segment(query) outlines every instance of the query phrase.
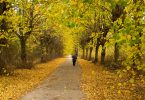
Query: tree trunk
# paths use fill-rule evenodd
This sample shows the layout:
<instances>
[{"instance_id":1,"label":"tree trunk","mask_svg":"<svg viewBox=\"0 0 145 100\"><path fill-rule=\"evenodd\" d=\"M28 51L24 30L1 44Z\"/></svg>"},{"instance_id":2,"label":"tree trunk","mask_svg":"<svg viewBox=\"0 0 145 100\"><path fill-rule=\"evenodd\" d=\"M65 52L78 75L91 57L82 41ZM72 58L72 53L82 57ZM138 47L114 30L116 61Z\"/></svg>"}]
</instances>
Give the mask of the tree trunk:
<instances>
[{"instance_id":1,"label":"tree trunk","mask_svg":"<svg viewBox=\"0 0 145 100\"><path fill-rule=\"evenodd\" d=\"M93 47L90 47L89 58L89 62L92 58L92 55Z\"/></svg>"},{"instance_id":2,"label":"tree trunk","mask_svg":"<svg viewBox=\"0 0 145 100\"><path fill-rule=\"evenodd\" d=\"M88 59L88 48L86 48L86 59Z\"/></svg>"},{"instance_id":3,"label":"tree trunk","mask_svg":"<svg viewBox=\"0 0 145 100\"><path fill-rule=\"evenodd\" d=\"M121 5L119 5L117 4L115 8L115 9L112 10L112 21L115 22L123 13L122 21L124 24L125 15L124 11L125 7ZM114 61L117 62L119 57L119 46L116 42L114 48L115 46L114 50L115 48L114 53ZM116 32L118 31L116 30L113 31ZM115 34L116 34L117 33L115 33Z\"/></svg>"},{"instance_id":4,"label":"tree trunk","mask_svg":"<svg viewBox=\"0 0 145 100\"><path fill-rule=\"evenodd\" d=\"M99 45L96 45L95 52L95 58L94 63L97 63L98 61L98 55L99 49Z\"/></svg>"},{"instance_id":5,"label":"tree trunk","mask_svg":"<svg viewBox=\"0 0 145 100\"><path fill-rule=\"evenodd\" d=\"M21 51L21 60L23 65L25 66L27 62L26 47L26 39L23 37L20 38Z\"/></svg>"},{"instance_id":6,"label":"tree trunk","mask_svg":"<svg viewBox=\"0 0 145 100\"><path fill-rule=\"evenodd\" d=\"M104 64L105 60L106 50L106 46L105 48L103 43L102 47L101 56L101 64Z\"/></svg>"},{"instance_id":7,"label":"tree trunk","mask_svg":"<svg viewBox=\"0 0 145 100\"><path fill-rule=\"evenodd\" d=\"M118 62L119 56L119 47L117 43L115 43L114 54L114 61L117 62Z\"/></svg>"},{"instance_id":8,"label":"tree trunk","mask_svg":"<svg viewBox=\"0 0 145 100\"><path fill-rule=\"evenodd\" d=\"M85 48L83 46L83 58L85 58Z\"/></svg>"}]
</instances>

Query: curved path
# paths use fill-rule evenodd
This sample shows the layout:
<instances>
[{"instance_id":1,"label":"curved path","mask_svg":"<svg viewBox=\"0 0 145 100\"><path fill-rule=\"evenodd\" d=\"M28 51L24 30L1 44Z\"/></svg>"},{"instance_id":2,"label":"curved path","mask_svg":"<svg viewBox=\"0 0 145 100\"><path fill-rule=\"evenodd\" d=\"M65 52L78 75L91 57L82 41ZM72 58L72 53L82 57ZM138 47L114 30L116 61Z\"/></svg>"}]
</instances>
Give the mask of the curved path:
<instances>
[{"instance_id":1,"label":"curved path","mask_svg":"<svg viewBox=\"0 0 145 100\"><path fill-rule=\"evenodd\" d=\"M81 90L80 87L80 78L81 74L80 67L79 68L78 63L76 66L72 66L72 64L71 59L67 58L66 62L63 63L60 67L56 69L56 71L49 76L43 83L31 92L30 92L24 96L23 96L21 100L83 100L84 95Z\"/></svg>"}]
</instances>

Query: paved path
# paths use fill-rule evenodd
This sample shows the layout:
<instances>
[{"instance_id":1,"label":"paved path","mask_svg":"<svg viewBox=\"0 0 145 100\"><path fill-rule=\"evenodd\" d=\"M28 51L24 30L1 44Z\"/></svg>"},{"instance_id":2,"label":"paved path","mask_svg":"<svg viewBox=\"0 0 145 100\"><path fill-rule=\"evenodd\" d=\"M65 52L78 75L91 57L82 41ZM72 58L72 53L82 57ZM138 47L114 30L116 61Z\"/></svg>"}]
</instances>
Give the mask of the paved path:
<instances>
[{"instance_id":1,"label":"paved path","mask_svg":"<svg viewBox=\"0 0 145 100\"><path fill-rule=\"evenodd\" d=\"M80 77L81 72L79 67L77 64L75 67L73 66L72 65L71 59L67 58L66 62L61 65L60 66L57 70L53 73L39 86L31 92L30 92L23 97L22 98L21 100L84 100L83 98L83 94L81 90L80 89Z\"/></svg>"}]
</instances>

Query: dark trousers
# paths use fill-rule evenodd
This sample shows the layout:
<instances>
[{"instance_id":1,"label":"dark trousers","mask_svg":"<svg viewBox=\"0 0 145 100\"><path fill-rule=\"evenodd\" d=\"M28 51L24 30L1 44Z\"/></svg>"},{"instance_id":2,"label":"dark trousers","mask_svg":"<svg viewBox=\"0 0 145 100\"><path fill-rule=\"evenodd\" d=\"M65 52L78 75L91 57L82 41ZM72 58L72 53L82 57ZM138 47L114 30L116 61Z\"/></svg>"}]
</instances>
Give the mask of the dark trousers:
<instances>
[{"instance_id":1,"label":"dark trousers","mask_svg":"<svg viewBox=\"0 0 145 100\"><path fill-rule=\"evenodd\" d=\"M73 66L75 66L76 62L75 58L74 60L73 58Z\"/></svg>"}]
</instances>

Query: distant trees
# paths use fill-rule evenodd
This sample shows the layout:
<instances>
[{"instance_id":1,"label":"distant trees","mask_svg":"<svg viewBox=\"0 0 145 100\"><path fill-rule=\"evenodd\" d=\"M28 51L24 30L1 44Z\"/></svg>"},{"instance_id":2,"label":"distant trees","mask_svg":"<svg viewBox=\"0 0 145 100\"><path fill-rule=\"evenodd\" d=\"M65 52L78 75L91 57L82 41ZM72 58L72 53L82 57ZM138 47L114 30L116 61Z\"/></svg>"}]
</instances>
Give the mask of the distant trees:
<instances>
[{"instance_id":1,"label":"distant trees","mask_svg":"<svg viewBox=\"0 0 145 100\"><path fill-rule=\"evenodd\" d=\"M45 33L40 36L40 40L41 54L41 61L44 62L45 62L49 59L54 58L60 56L64 55L63 54L63 43L61 39L61 36L50 35L54 32L56 31L52 29L54 28L52 28L50 27L49 29L44 32Z\"/></svg>"},{"instance_id":2,"label":"distant trees","mask_svg":"<svg viewBox=\"0 0 145 100\"><path fill-rule=\"evenodd\" d=\"M88 49L87 47L86 49L87 42L89 41L89 37L88 33L84 32L82 32L82 35L79 42L80 42L80 45L83 50L83 54L82 57L87 59ZM86 55L86 56L85 57L85 55Z\"/></svg>"},{"instance_id":3,"label":"distant trees","mask_svg":"<svg viewBox=\"0 0 145 100\"><path fill-rule=\"evenodd\" d=\"M107 34L109 32L110 26L110 22L111 24L110 20L111 16L107 9L106 8L102 6L97 4L97 2L93 2L93 0L91 3L86 1L85 3L84 1L84 7L86 7L90 10L86 10L84 14L84 18L81 19L85 19L83 23L84 23L83 25L85 26L86 30L90 30L85 32L89 32L87 33L90 34L88 38L90 38L90 41L84 41L87 43L83 43L87 45L83 47L85 47L89 44L91 44L91 46L89 50L90 51L90 55L88 59L90 60L91 58L91 54L94 47L95 49L95 57L93 62L96 63L98 62L98 57L99 47L102 46L101 57L101 63L103 64L105 60L106 48L105 46ZM98 9L95 8L99 7L98 8ZM91 6L88 6L89 5Z\"/></svg>"}]
</instances>

